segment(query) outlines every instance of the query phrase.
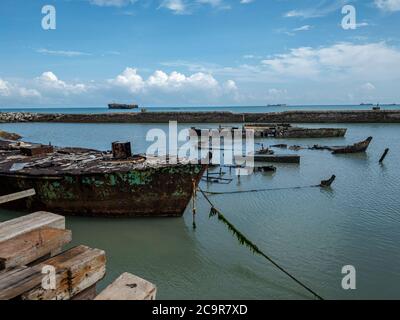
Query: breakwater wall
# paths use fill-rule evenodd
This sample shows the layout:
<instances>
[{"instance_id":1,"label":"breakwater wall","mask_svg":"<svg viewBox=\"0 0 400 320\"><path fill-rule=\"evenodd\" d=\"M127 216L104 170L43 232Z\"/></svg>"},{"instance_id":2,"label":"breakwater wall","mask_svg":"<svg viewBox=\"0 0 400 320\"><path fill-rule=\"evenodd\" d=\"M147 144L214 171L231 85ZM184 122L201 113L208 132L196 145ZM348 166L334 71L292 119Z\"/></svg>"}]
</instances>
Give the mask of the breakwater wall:
<instances>
[{"instance_id":1,"label":"breakwater wall","mask_svg":"<svg viewBox=\"0 0 400 320\"><path fill-rule=\"evenodd\" d=\"M400 123L400 110L383 110L379 111L367 110L359 110L355 111L295 111L264 113L242 113L220 112L164 112L114 113L88 114L68 114L52 113L53 114L42 113L0 112L0 123L21 122L48 122L71 123L167 123L170 121L177 121L180 123Z\"/></svg>"}]
</instances>

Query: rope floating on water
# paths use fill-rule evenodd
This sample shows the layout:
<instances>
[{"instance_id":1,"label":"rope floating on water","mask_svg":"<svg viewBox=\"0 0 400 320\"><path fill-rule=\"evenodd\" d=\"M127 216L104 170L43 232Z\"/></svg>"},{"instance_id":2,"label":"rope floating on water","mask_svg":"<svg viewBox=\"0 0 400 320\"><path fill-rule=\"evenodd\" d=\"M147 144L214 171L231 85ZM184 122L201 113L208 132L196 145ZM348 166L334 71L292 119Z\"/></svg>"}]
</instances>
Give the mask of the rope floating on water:
<instances>
[{"instance_id":1,"label":"rope floating on water","mask_svg":"<svg viewBox=\"0 0 400 320\"><path fill-rule=\"evenodd\" d=\"M266 254L262 251L251 241L243 234L228 220L226 218L222 213L222 212L217 209L207 196L203 190L199 188L199 190L202 194L211 207L210 216L211 217L217 216L218 220L223 222L228 228L236 237L241 244L249 248L252 252L260 255L271 263L277 268L310 293L318 299L320 300L324 300L322 297L287 271Z\"/></svg>"},{"instance_id":2,"label":"rope floating on water","mask_svg":"<svg viewBox=\"0 0 400 320\"><path fill-rule=\"evenodd\" d=\"M288 187L274 188L256 189L250 190L234 191L220 192L216 192L204 191L205 194L212 195L222 195L233 194L252 193L265 192L269 191L290 190L302 189L311 188L317 188L321 187L325 188L330 187L335 180L337 176L333 175L330 179L321 181L321 183L317 185L304 186Z\"/></svg>"}]
</instances>

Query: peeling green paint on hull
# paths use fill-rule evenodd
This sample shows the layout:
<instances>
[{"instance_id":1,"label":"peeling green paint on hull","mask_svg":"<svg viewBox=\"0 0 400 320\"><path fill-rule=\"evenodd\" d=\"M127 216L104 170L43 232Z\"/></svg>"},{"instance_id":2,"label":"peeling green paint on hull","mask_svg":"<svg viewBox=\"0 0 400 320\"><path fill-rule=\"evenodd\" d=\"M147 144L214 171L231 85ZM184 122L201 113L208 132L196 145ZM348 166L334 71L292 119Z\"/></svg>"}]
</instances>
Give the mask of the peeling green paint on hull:
<instances>
[{"instance_id":1,"label":"peeling green paint on hull","mask_svg":"<svg viewBox=\"0 0 400 320\"><path fill-rule=\"evenodd\" d=\"M69 215L125 217L130 216L150 216L154 217L167 216L182 216L193 193L193 180L197 185L204 172L205 166L188 164L153 168L151 167L139 170L134 169L127 172L98 173L74 175L69 174L53 176L8 175L0 175L1 184L0 189L0 194L7 194L31 188L35 188L37 195L34 197L14 202L6 206L17 209L44 210Z\"/></svg>"}]
</instances>

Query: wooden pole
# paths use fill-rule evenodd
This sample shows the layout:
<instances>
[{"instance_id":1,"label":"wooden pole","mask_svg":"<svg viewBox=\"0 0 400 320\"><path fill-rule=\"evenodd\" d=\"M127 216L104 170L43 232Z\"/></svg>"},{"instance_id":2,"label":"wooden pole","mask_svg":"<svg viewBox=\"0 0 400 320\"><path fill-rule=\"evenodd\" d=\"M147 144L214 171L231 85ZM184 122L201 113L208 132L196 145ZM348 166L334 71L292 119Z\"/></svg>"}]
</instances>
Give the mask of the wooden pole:
<instances>
[{"instance_id":1,"label":"wooden pole","mask_svg":"<svg viewBox=\"0 0 400 320\"><path fill-rule=\"evenodd\" d=\"M13 194L2 196L0 196L0 204L2 204L17 200L32 196L34 196L36 193L34 189L30 189L25 191L15 193Z\"/></svg>"},{"instance_id":2,"label":"wooden pole","mask_svg":"<svg viewBox=\"0 0 400 320\"><path fill-rule=\"evenodd\" d=\"M389 148L385 149L385 150L379 161L379 163L382 163L386 157L389 152L390 149Z\"/></svg>"}]
</instances>

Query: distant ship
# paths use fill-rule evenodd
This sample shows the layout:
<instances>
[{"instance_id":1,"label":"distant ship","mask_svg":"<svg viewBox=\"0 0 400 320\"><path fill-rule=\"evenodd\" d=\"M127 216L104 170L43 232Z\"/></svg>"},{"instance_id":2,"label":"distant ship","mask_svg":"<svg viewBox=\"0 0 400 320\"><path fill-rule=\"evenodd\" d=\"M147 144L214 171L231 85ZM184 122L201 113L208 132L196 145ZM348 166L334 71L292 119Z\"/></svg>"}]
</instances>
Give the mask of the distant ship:
<instances>
[{"instance_id":1,"label":"distant ship","mask_svg":"<svg viewBox=\"0 0 400 320\"><path fill-rule=\"evenodd\" d=\"M110 103L112 104L108 104L109 109L134 109L138 108L138 105L136 104L126 104Z\"/></svg>"},{"instance_id":2,"label":"distant ship","mask_svg":"<svg viewBox=\"0 0 400 320\"><path fill-rule=\"evenodd\" d=\"M375 104L369 103L361 103L360 106L372 106Z\"/></svg>"},{"instance_id":3,"label":"distant ship","mask_svg":"<svg viewBox=\"0 0 400 320\"><path fill-rule=\"evenodd\" d=\"M286 104L268 104L267 107L285 107L288 105Z\"/></svg>"}]
</instances>

